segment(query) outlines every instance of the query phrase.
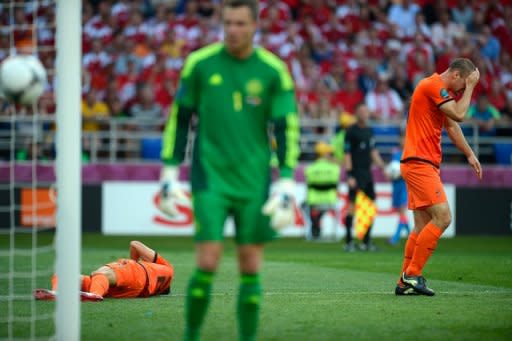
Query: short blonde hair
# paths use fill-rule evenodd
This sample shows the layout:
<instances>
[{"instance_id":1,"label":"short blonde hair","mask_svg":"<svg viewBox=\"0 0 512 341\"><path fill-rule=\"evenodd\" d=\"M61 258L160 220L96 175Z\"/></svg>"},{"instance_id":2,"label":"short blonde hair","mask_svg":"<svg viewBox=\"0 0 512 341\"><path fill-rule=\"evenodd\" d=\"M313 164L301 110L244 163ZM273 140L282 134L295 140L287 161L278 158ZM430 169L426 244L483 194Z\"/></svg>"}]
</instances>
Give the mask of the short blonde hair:
<instances>
[{"instance_id":1,"label":"short blonde hair","mask_svg":"<svg viewBox=\"0 0 512 341\"><path fill-rule=\"evenodd\" d=\"M459 71L459 72L462 77L466 77L472 72L476 69L476 68L472 61L466 58L456 58L450 63L449 70L452 71Z\"/></svg>"}]
</instances>

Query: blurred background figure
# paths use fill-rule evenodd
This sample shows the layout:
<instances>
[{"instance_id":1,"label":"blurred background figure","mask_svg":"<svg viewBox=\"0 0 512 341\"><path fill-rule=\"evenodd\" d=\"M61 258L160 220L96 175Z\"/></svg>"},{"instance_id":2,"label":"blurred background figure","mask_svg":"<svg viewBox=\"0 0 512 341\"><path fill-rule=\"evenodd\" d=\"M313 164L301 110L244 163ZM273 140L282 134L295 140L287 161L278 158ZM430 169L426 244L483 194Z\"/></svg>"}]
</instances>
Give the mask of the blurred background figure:
<instances>
[{"instance_id":1,"label":"blurred background figure","mask_svg":"<svg viewBox=\"0 0 512 341\"><path fill-rule=\"evenodd\" d=\"M406 239L410 231L407 214L407 192L405 182L400 173L400 162L404 139L403 132L400 138L400 147L393 149L390 163L388 165L384 173L392 183L392 208L398 215L398 224L394 234L389 240L390 245L396 245L402 236L402 231L406 231Z\"/></svg>"},{"instance_id":2,"label":"blurred background figure","mask_svg":"<svg viewBox=\"0 0 512 341\"><path fill-rule=\"evenodd\" d=\"M487 95L483 94L478 97L478 98L475 104L471 105L468 111L467 117L469 121L478 125L480 135L485 136L494 136L496 131L496 121L500 120L501 115L499 111L489 102Z\"/></svg>"},{"instance_id":3,"label":"blurred background figure","mask_svg":"<svg viewBox=\"0 0 512 341\"><path fill-rule=\"evenodd\" d=\"M487 148L492 148L492 142L485 139L487 138L496 136L496 124L501 118L500 112L489 102L489 98L485 94L481 94L477 99L476 103L471 105L467 114L467 122L473 123L478 126L478 132L481 137L478 144L479 150L484 150ZM495 159L494 155L483 154L480 157L481 162L488 163L493 163Z\"/></svg>"},{"instance_id":4,"label":"blurred background figure","mask_svg":"<svg viewBox=\"0 0 512 341\"><path fill-rule=\"evenodd\" d=\"M345 138L345 157L344 161L347 177L347 183L349 190L349 204L345 221L346 230L345 245L344 249L348 252L356 251L357 247L352 237L352 225L356 212L355 207L356 197L359 191L362 191L371 201L375 201L376 196L371 168L373 162L383 171L385 165L376 147L372 129L369 124L370 112L368 107L365 103L361 103L355 108L356 123L348 129ZM370 235L372 227L371 223L363 238L359 249L366 251L376 251L377 248L371 241Z\"/></svg>"},{"instance_id":5,"label":"blurred background figure","mask_svg":"<svg viewBox=\"0 0 512 341\"><path fill-rule=\"evenodd\" d=\"M333 158L333 147L325 142L318 142L315 146L315 152L317 156L316 160L306 167L305 172L305 179L307 187L306 204L306 210L308 211L311 225L311 229L307 236L308 238L317 239L321 236L321 225L324 214L329 211L336 212L338 197L338 192L337 190L340 177L341 167ZM334 236L336 233L336 229L337 219L334 219Z\"/></svg>"},{"instance_id":6,"label":"blurred background figure","mask_svg":"<svg viewBox=\"0 0 512 341\"><path fill-rule=\"evenodd\" d=\"M403 103L399 95L394 89L389 87L389 76L381 72L378 77L376 88L367 93L365 100L366 104L367 104L371 114L371 118L376 121L383 122L396 122L401 120L401 114L403 107Z\"/></svg>"}]
</instances>

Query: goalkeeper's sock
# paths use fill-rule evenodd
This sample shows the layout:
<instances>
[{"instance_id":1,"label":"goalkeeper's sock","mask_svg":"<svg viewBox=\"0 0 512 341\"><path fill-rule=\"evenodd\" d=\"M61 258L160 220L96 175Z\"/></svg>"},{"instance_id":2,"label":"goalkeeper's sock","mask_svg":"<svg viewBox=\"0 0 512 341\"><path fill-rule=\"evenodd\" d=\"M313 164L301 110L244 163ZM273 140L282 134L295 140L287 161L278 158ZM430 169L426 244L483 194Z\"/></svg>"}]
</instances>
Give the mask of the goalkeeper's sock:
<instances>
[{"instance_id":1,"label":"goalkeeper's sock","mask_svg":"<svg viewBox=\"0 0 512 341\"><path fill-rule=\"evenodd\" d=\"M352 231L353 215L347 215L345 219L346 233L345 240L348 245L352 240Z\"/></svg>"},{"instance_id":2,"label":"goalkeeper's sock","mask_svg":"<svg viewBox=\"0 0 512 341\"><path fill-rule=\"evenodd\" d=\"M443 232L443 230L435 225L431 222L429 222L418 235L416 242L416 246L410 263L405 272L408 276L420 276L424 267L430 256L431 256L437 245L437 243Z\"/></svg>"},{"instance_id":3,"label":"goalkeeper's sock","mask_svg":"<svg viewBox=\"0 0 512 341\"><path fill-rule=\"evenodd\" d=\"M416 245L417 235L414 231L410 233L405 245L404 252L404 256L401 274L400 273L400 278L402 273L405 272L409 265L413 256ZM399 278L399 284L401 281Z\"/></svg>"},{"instance_id":4,"label":"goalkeeper's sock","mask_svg":"<svg viewBox=\"0 0 512 341\"><path fill-rule=\"evenodd\" d=\"M259 318L260 304L262 296L260 280L258 274L242 274L241 277L237 309L239 330L239 337L240 341L252 341L256 339L257 330Z\"/></svg>"},{"instance_id":5,"label":"goalkeeper's sock","mask_svg":"<svg viewBox=\"0 0 512 341\"><path fill-rule=\"evenodd\" d=\"M107 277L103 274L99 273L98 274L94 274L91 278L90 288L89 292L93 293L102 297L104 297L107 292L108 292L109 286L109 281Z\"/></svg>"},{"instance_id":6,"label":"goalkeeper's sock","mask_svg":"<svg viewBox=\"0 0 512 341\"><path fill-rule=\"evenodd\" d=\"M185 332L184 340L187 341L199 340L199 335L200 329L205 317L210 300L211 285L214 277L214 272L210 272L197 269L190 279L187 291L185 310L186 329Z\"/></svg>"}]
</instances>

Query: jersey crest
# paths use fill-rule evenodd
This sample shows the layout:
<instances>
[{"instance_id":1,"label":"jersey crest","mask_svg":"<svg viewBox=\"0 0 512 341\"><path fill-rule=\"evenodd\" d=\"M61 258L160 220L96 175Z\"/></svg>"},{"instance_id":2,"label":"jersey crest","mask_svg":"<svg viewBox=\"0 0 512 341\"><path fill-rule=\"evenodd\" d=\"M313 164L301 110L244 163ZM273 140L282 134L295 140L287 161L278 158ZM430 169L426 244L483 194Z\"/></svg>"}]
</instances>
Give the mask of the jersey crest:
<instances>
[{"instance_id":1,"label":"jersey crest","mask_svg":"<svg viewBox=\"0 0 512 341\"><path fill-rule=\"evenodd\" d=\"M208 81L210 85L217 86L222 84L223 83L223 79L221 75L218 73L214 73L211 77L210 75L209 81Z\"/></svg>"},{"instance_id":2,"label":"jersey crest","mask_svg":"<svg viewBox=\"0 0 512 341\"><path fill-rule=\"evenodd\" d=\"M447 89L443 88L440 90L440 94L443 99L446 99L450 97L449 93L448 93Z\"/></svg>"},{"instance_id":3,"label":"jersey crest","mask_svg":"<svg viewBox=\"0 0 512 341\"><path fill-rule=\"evenodd\" d=\"M263 90L263 86L262 82L258 79L251 79L246 83L245 90L247 94L246 98L246 102L251 105L256 106L261 104L261 95Z\"/></svg>"}]
</instances>

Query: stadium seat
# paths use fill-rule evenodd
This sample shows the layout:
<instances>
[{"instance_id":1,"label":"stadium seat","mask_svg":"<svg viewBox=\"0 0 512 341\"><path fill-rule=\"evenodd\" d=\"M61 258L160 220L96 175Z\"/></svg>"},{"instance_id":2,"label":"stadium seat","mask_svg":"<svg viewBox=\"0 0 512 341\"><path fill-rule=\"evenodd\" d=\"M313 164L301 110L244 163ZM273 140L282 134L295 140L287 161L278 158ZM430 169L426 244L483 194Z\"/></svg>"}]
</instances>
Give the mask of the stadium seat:
<instances>
[{"instance_id":1,"label":"stadium seat","mask_svg":"<svg viewBox=\"0 0 512 341\"><path fill-rule=\"evenodd\" d=\"M160 137L145 137L141 139L141 155L142 159L149 160L160 160L160 155L162 147L162 141Z\"/></svg>"},{"instance_id":2,"label":"stadium seat","mask_svg":"<svg viewBox=\"0 0 512 341\"><path fill-rule=\"evenodd\" d=\"M495 143L494 146L496 161L499 164L507 165L511 165L512 163L512 143Z\"/></svg>"},{"instance_id":3,"label":"stadium seat","mask_svg":"<svg viewBox=\"0 0 512 341\"><path fill-rule=\"evenodd\" d=\"M395 147L399 146L400 128L399 126L381 125L374 125L372 128L373 132L376 142L376 148L387 147Z\"/></svg>"}]
</instances>

